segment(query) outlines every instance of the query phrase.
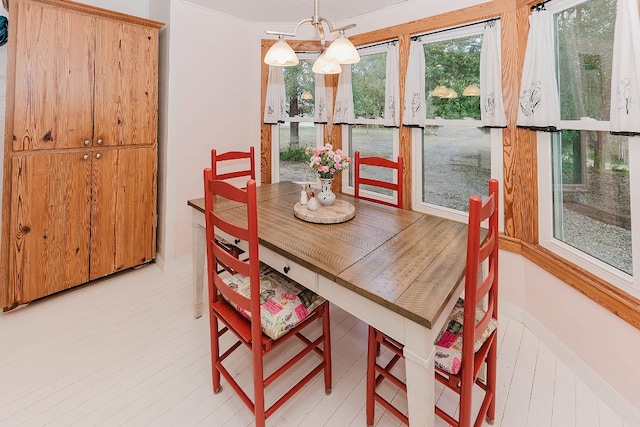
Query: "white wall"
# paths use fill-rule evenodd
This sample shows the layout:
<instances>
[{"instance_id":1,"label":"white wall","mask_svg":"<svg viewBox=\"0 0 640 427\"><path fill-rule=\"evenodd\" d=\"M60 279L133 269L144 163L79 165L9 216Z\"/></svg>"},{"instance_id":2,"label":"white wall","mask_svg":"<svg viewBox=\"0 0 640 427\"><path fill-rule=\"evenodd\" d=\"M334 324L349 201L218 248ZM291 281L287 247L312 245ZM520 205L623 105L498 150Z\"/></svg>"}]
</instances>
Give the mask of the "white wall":
<instances>
[{"instance_id":1,"label":"white wall","mask_svg":"<svg viewBox=\"0 0 640 427\"><path fill-rule=\"evenodd\" d=\"M640 365L638 359L640 352L640 331L576 290L519 255L500 251L500 298L502 305L502 313L522 321L535 333L578 374L582 376L590 386L599 390L609 387L612 395L618 393L627 402L609 402L614 410L640 421ZM635 413L627 411L635 406Z\"/></svg>"},{"instance_id":2,"label":"white wall","mask_svg":"<svg viewBox=\"0 0 640 427\"><path fill-rule=\"evenodd\" d=\"M170 96L168 133L169 141L167 165L167 186L175 188L167 192L175 195L174 200L167 200L168 209L175 212L174 220L166 223L166 242L175 241L174 249L167 245L163 254L166 263L191 251L191 212L186 200L203 196L202 172L210 163L210 152L213 147L221 151L235 149L248 150L250 145L255 145L259 153L260 139L259 105L260 95L260 46L254 25L222 15L201 7L173 0L171 22Z\"/></svg>"}]
</instances>

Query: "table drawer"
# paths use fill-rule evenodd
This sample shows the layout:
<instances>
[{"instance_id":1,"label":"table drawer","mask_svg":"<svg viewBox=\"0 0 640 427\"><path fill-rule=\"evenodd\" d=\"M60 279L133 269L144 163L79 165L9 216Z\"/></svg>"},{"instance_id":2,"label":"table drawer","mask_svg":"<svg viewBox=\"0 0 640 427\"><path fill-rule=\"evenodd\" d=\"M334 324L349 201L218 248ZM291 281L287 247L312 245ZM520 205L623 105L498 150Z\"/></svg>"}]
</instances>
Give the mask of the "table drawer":
<instances>
[{"instance_id":1,"label":"table drawer","mask_svg":"<svg viewBox=\"0 0 640 427\"><path fill-rule=\"evenodd\" d=\"M273 268L279 272L289 277L312 291L317 291L317 274L314 272L279 254L267 248L260 246L259 250L260 260Z\"/></svg>"},{"instance_id":2,"label":"table drawer","mask_svg":"<svg viewBox=\"0 0 640 427\"><path fill-rule=\"evenodd\" d=\"M317 291L317 274L312 271L281 255L260 245L259 250L260 260L274 269L296 281L310 290ZM236 242L232 237L224 233L219 233L219 236L243 250L247 251L247 241Z\"/></svg>"}]
</instances>

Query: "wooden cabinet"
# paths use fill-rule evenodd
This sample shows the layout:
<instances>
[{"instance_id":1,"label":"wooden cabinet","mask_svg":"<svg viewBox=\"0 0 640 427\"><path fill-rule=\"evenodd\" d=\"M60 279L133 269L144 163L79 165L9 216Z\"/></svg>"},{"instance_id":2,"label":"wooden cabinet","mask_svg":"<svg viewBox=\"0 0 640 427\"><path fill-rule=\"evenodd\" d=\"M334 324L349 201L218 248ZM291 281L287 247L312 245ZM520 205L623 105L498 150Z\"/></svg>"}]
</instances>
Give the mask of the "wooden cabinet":
<instances>
[{"instance_id":1,"label":"wooden cabinet","mask_svg":"<svg viewBox=\"0 0 640 427\"><path fill-rule=\"evenodd\" d=\"M11 2L7 82L7 108L5 142L0 299L0 306L8 308L150 261L155 257L156 215L158 98L158 32L162 24L68 1L56 0L16 0Z\"/></svg>"}]
</instances>

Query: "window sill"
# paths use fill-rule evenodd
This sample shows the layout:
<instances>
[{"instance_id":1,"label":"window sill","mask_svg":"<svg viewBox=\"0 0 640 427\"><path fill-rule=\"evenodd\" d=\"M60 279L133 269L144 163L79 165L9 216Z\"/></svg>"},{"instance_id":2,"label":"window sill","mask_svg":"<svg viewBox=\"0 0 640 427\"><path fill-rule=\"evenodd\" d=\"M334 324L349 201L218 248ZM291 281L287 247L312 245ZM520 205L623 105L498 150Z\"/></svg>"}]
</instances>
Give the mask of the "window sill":
<instances>
[{"instance_id":1,"label":"window sill","mask_svg":"<svg viewBox=\"0 0 640 427\"><path fill-rule=\"evenodd\" d=\"M590 272L570 262L549 250L537 244L529 244L507 236L500 235L500 249L521 255L580 292L638 329L640 329L640 300L607 282Z\"/></svg>"}]
</instances>

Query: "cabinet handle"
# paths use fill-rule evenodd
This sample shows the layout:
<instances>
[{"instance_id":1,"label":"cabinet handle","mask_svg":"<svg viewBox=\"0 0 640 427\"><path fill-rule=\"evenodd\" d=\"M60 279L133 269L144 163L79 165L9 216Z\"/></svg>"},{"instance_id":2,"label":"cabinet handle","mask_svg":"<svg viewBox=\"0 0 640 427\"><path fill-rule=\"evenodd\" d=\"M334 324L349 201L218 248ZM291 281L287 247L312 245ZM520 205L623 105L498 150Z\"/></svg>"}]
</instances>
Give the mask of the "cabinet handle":
<instances>
[{"instance_id":1,"label":"cabinet handle","mask_svg":"<svg viewBox=\"0 0 640 427\"><path fill-rule=\"evenodd\" d=\"M88 160L89 159L89 155L87 154L86 153L83 157L84 160Z\"/></svg>"},{"instance_id":2,"label":"cabinet handle","mask_svg":"<svg viewBox=\"0 0 640 427\"><path fill-rule=\"evenodd\" d=\"M102 139L98 139L97 142L98 145L100 145L104 142L103 141Z\"/></svg>"},{"instance_id":3,"label":"cabinet handle","mask_svg":"<svg viewBox=\"0 0 640 427\"><path fill-rule=\"evenodd\" d=\"M90 145L90 141L89 140L85 140L84 143L85 146L89 146Z\"/></svg>"},{"instance_id":4,"label":"cabinet handle","mask_svg":"<svg viewBox=\"0 0 640 427\"><path fill-rule=\"evenodd\" d=\"M288 274L290 270L290 267L289 266L285 266L284 269L283 268L285 274Z\"/></svg>"},{"instance_id":5,"label":"cabinet handle","mask_svg":"<svg viewBox=\"0 0 640 427\"><path fill-rule=\"evenodd\" d=\"M101 154L99 153L97 153L96 156L97 159L100 159L101 158Z\"/></svg>"}]
</instances>

